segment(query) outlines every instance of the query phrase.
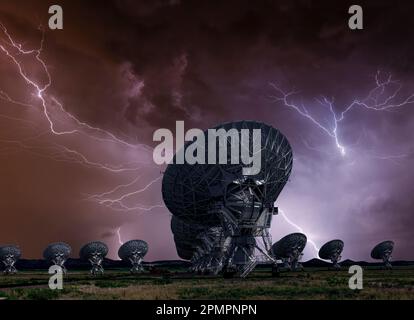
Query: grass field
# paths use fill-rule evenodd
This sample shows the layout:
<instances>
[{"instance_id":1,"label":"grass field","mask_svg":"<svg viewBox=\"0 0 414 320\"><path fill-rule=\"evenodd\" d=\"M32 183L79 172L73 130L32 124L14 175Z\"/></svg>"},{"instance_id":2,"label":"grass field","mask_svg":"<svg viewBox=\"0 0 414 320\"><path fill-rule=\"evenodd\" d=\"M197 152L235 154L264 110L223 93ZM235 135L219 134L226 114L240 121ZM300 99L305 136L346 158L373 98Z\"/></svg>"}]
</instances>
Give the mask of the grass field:
<instances>
[{"instance_id":1,"label":"grass field","mask_svg":"<svg viewBox=\"0 0 414 320\"><path fill-rule=\"evenodd\" d=\"M71 271L64 279L64 290L50 290L47 285L49 276L45 271L22 272L12 276L0 276L0 299L29 299L38 300L61 299L409 299L414 300L414 269L406 267L397 267L392 270L383 270L371 268L364 268L363 280L364 288L360 290L351 290L348 286L349 275L346 269L339 271L329 271L325 269L308 269L303 272L282 272L279 277L272 277L269 269L258 269L244 279L224 279L218 276L200 276L188 274L180 270L160 270L156 273L145 273L138 275L130 275L128 271L120 270L107 270L103 277L91 278L86 271Z\"/></svg>"}]
</instances>

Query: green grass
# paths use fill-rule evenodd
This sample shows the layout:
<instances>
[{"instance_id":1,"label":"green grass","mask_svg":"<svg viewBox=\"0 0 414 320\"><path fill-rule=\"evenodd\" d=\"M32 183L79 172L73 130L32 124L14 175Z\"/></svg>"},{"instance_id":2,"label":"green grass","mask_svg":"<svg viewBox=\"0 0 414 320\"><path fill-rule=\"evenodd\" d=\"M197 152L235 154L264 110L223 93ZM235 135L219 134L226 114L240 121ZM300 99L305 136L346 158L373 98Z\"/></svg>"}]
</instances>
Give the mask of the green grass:
<instances>
[{"instance_id":1,"label":"green grass","mask_svg":"<svg viewBox=\"0 0 414 320\"><path fill-rule=\"evenodd\" d=\"M364 289L359 291L348 289L348 282L350 275L347 270L335 271L329 271L322 269L308 269L304 272L282 272L279 277L272 278L270 270L264 269L257 269L245 279L223 279L222 277L189 275L183 270L177 270L168 274L154 274L146 273L132 276L127 270L114 270L106 271L105 276L93 278L87 272L71 271L64 279L64 290L50 290L47 286L49 275L45 272L22 272L12 276L0 276L0 298L15 299L43 300L64 299L235 299L410 299L414 299L414 269L399 267L391 271L368 268L364 270Z\"/></svg>"},{"instance_id":2,"label":"green grass","mask_svg":"<svg viewBox=\"0 0 414 320\"><path fill-rule=\"evenodd\" d=\"M69 292L66 290L52 290L48 288L30 288L26 289L22 288L15 289L11 289L8 293L4 293L4 297L11 300L50 300L57 299L61 296Z\"/></svg>"},{"instance_id":3,"label":"green grass","mask_svg":"<svg viewBox=\"0 0 414 320\"><path fill-rule=\"evenodd\" d=\"M299 299L319 295L326 295L330 297L339 299L352 297L356 295L355 291L347 290L339 288L306 287L301 288L295 287L263 287L249 288L241 290L238 288L234 288L228 289L224 288L220 290L216 288L199 288L195 287L193 288L186 288L180 291L179 296L180 299L218 299L222 300L231 299L249 299L252 297L266 297L272 299Z\"/></svg>"},{"instance_id":4,"label":"green grass","mask_svg":"<svg viewBox=\"0 0 414 320\"><path fill-rule=\"evenodd\" d=\"M95 282L95 286L101 288L117 288L126 287L130 285L128 282L122 281L110 281L112 280L100 281L99 280Z\"/></svg>"}]
</instances>

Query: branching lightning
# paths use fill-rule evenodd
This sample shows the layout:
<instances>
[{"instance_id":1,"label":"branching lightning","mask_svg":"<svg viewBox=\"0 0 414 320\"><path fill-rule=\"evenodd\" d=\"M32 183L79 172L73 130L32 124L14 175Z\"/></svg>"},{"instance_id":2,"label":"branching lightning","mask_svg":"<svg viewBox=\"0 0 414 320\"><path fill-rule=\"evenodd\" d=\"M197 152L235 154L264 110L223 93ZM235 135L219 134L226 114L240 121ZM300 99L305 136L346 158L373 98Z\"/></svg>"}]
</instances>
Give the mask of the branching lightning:
<instances>
[{"instance_id":1,"label":"branching lightning","mask_svg":"<svg viewBox=\"0 0 414 320\"><path fill-rule=\"evenodd\" d=\"M42 32L42 36L40 48L31 50L24 50L22 44L15 42L4 25L0 21L0 28L5 35L7 40L5 45L0 44L0 49L13 63L17 68L21 77L33 90L33 95L38 98L45 118L48 122L51 133L55 135L68 135L77 133L86 135L90 138L108 142L118 143L126 146L132 148L142 147L142 145L134 145L120 139L110 132L100 128L92 126L86 123L81 121L65 110L62 104L54 97L49 97L46 92L52 84L52 79L45 62L41 57L44 45L44 33L41 27L39 28ZM46 76L47 80L44 84L38 83L35 79L25 72L23 65L18 59L19 56L31 56L34 55L34 59L40 66ZM52 118L50 109L52 109L54 103L62 115L72 120L76 123L77 127L71 130L58 130ZM0 98L11 103L23 106L35 107L34 105L12 99L6 92L0 90ZM96 135L87 134L83 129L93 131L106 137L102 138ZM13 54L12 50L16 51Z\"/></svg>"},{"instance_id":2,"label":"branching lightning","mask_svg":"<svg viewBox=\"0 0 414 320\"><path fill-rule=\"evenodd\" d=\"M81 136L105 144L115 144L127 149L150 152L151 148L141 144L132 144L101 128L93 126L81 120L66 110L61 102L49 92L53 81L46 62L42 59L42 53L44 49L45 39L43 29L39 28L42 34L41 40L38 48L29 50L25 49L22 44L17 42L5 26L0 21L0 31L4 35L0 40L0 51L16 70L18 75L27 86L27 90L36 102L21 101L13 97L8 93L0 89L0 100L15 106L39 110L46 122L48 130L32 137L21 140L6 139L1 142L31 153L57 161L63 161L77 164L90 168L100 169L112 174L132 173L134 177L131 182L119 185L106 192L88 196L87 199L109 208L115 211L130 212L140 211L145 212L165 206L160 204L148 206L131 204L135 197L147 191L161 180L162 176L156 177L139 188L135 186L141 182L142 176L136 173L143 168L143 164L135 163L109 164L92 160L85 154L80 151L66 145L55 143L47 147L33 146L31 142L47 134L58 137L65 136ZM330 120L328 125L317 119L303 103L295 103L295 97L300 93L296 91L284 91L274 83L270 84L276 93L271 96L274 102L281 103L306 119L322 132L333 140L337 149L342 156L346 156L348 150L340 136L340 126L348 114L357 107L376 112L386 111L407 106L414 103L414 94L402 96L401 92L402 84L390 75L383 79L382 74L378 71L375 76L375 85L363 99L355 99L340 112L335 108L334 100L323 96L314 101L326 109ZM29 58L42 70L45 79L43 83L27 72L22 61L22 57ZM404 154L376 156L377 159L394 161L406 157ZM35 126L31 121L1 114L1 118L10 121L16 121ZM280 213L287 223L303 233L303 228L292 222L281 209ZM122 245L121 228L116 231L119 244ZM71 129L59 129L60 122L70 125ZM317 253L319 249L312 239L307 239ZM13 147L8 147L0 150L6 152ZM132 187L136 190L129 191Z\"/></svg>"},{"instance_id":3,"label":"branching lightning","mask_svg":"<svg viewBox=\"0 0 414 320\"><path fill-rule=\"evenodd\" d=\"M313 240L309 238L309 235L305 233L303 229L299 226L293 222L285 215L284 211L279 208L279 212L286 222L298 230L298 231L307 235L307 242L309 242L316 253L316 256L318 256L319 249L320 249Z\"/></svg>"},{"instance_id":4,"label":"branching lightning","mask_svg":"<svg viewBox=\"0 0 414 320\"><path fill-rule=\"evenodd\" d=\"M100 204L110 208L115 211L121 211L126 212L139 210L144 211L150 211L156 208L164 208L165 206L160 204L158 205L145 206L141 205L128 205L127 200L144 192L154 185L162 179L162 175L157 177L148 183L143 187L137 190L132 191L124 193L120 196L116 196L116 192L125 188L129 188L136 184L139 180L140 176L136 177L132 182L122 185L120 185L109 191L103 193L90 196L89 199L95 201Z\"/></svg>"},{"instance_id":5,"label":"branching lightning","mask_svg":"<svg viewBox=\"0 0 414 320\"><path fill-rule=\"evenodd\" d=\"M305 118L327 135L334 140L336 147L342 156L346 156L347 149L341 139L339 133L340 125L344 120L349 112L358 107L377 112L382 111L390 111L393 109L404 107L414 103L414 93L406 96L401 95L402 84L398 81L393 79L391 74L385 77L385 79L381 80L382 76L381 72L377 71L375 78L375 85L363 99L355 99L340 112L337 112L334 103L334 99L329 99L323 95L321 98L315 98L315 102L328 110L328 114L331 120L331 124L329 126L320 121L314 116L309 111L303 103L296 103L293 98L300 92L294 91L286 92L273 82L269 85L277 92L269 97L276 103L281 102L284 106L293 110L301 116Z\"/></svg>"},{"instance_id":6,"label":"branching lightning","mask_svg":"<svg viewBox=\"0 0 414 320\"><path fill-rule=\"evenodd\" d=\"M48 134L59 137L81 135L91 140L98 141L104 145L113 144L135 151L151 152L151 148L142 144L132 144L119 138L112 133L99 127L92 126L82 121L65 109L62 103L48 92L52 85L52 78L46 63L42 57L45 42L44 31L39 27L42 35L39 48L28 50L15 40L5 26L0 21L0 32L4 33L0 41L0 51L17 71L19 76L27 86L27 90L36 102L19 101L0 88L0 99L12 105L28 108L39 109L47 123L48 131L24 140L3 140L1 141L31 153L57 161L71 162L90 168L100 169L112 174L133 173L142 169L145 165L138 163L109 164L91 160L87 155L72 147L55 142L48 147L40 147L28 144L38 137ZM161 179L161 177L156 178L140 189L132 192L127 192L121 196L110 198L119 190L131 186L142 177L138 176L131 184L118 186L107 192L88 197L88 199L117 211L130 212L139 210L144 212L163 207L159 205L148 206L136 205L128 205L124 201L131 197L144 192ZM34 75L27 72L22 61L23 57L27 59L31 58L32 63L42 71L45 79L44 83L37 81ZM27 120L1 115L2 119L31 123ZM63 123L73 128L64 130L59 129L59 124Z\"/></svg>"},{"instance_id":7,"label":"branching lightning","mask_svg":"<svg viewBox=\"0 0 414 320\"><path fill-rule=\"evenodd\" d=\"M325 124L314 116L302 102L298 103L294 101L299 92L297 91L284 91L276 83L269 83L276 93L269 97L276 103L280 103L296 112L297 114L306 119L322 132L333 140L337 149L342 157L346 157L348 148L344 144L340 136L340 126L345 119L347 114L356 108L363 108L370 111L377 112L384 112L414 104L414 94L410 94L406 96L401 95L402 84L398 81L393 79L391 74L384 78L379 70L375 75L375 85L363 99L355 99L340 112L336 111L333 98L329 99L323 95L321 98L315 98L315 102L326 109L328 113L329 125ZM398 154L394 155L371 156L379 160L389 160L395 162L400 159L408 157L410 154ZM303 229L288 218L282 210L280 212L285 221L303 233ZM326 151L309 145L308 141L302 139L304 146L309 149L320 152L327 153ZM307 239L317 253L319 249L311 239Z\"/></svg>"},{"instance_id":8,"label":"branching lightning","mask_svg":"<svg viewBox=\"0 0 414 320\"><path fill-rule=\"evenodd\" d=\"M116 234L117 232L118 242L121 247L124 243L122 240L121 233L121 227L118 228Z\"/></svg>"}]
</instances>

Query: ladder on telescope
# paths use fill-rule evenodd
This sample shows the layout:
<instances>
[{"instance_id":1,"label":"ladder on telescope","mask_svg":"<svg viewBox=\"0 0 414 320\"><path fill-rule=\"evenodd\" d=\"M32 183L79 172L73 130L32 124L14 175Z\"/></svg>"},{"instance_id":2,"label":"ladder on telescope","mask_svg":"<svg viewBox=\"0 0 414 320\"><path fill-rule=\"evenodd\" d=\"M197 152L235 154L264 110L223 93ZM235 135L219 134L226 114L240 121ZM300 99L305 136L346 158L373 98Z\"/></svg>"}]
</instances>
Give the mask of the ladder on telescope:
<instances>
[{"instance_id":1,"label":"ladder on telescope","mask_svg":"<svg viewBox=\"0 0 414 320\"><path fill-rule=\"evenodd\" d=\"M256 267L257 263L257 260L254 256L253 259L248 262L245 266L242 273L241 273L240 277L243 278L244 278Z\"/></svg>"}]
</instances>

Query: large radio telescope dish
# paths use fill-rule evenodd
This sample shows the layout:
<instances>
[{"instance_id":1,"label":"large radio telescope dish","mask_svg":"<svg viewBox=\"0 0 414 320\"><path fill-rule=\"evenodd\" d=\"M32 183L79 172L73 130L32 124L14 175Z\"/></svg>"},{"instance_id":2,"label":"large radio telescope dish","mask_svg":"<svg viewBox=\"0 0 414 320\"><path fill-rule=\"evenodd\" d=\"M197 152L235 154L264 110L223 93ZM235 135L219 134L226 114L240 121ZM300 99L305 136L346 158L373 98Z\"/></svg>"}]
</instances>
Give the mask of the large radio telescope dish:
<instances>
[{"instance_id":1,"label":"large radio telescope dish","mask_svg":"<svg viewBox=\"0 0 414 320\"><path fill-rule=\"evenodd\" d=\"M118 256L123 260L128 260L133 254L137 254L141 257L143 257L147 254L148 250L148 245L145 241L141 240L130 240L122 245L119 249L118 252Z\"/></svg>"},{"instance_id":2,"label":"large radio telescope dish","mask_svg":"<svg viewBox=\"0 0 414 320\"><path fill-rule=\"evenodd\" d=\"M231 164L231 152L229 145L227 151L227 164L176 164L176 155L172 163L168 165L163 178L162 191L164 202L172 214L187 222L207 226L219 225L220 221L218 216L210 211L212 202L225 197L227 188L236 188L234 181L247 179L242 172L244 164ZM240 121L222 124L214 128L227 130L234 129L239 131L243 129L249 129L251 142L253 129L261 129L261 171L256 175L246 177L261 182L262 186L261 194L257 195L264 206L273 206L274 203L287 181L292 168L292 150L287 139L276 129L263 123L252 121ZM208 133L204 132L206 143L206 160L208 151L207 142ZM183 149L187 148L193 143L187 143ZM218 158L219 151L215 152Z\"/></svg>"},{"instance_id":3,"label":"large radio telescope dish","mask_svg":"<svg viewBox=\"0 0 414 320\"><path fill-rule=\"evenodd\" d=\"M2 260L8 257L9 256L13 256L16 260L20 259L21 255L21 251L19 247L18 246L10 245L6 245L8 246L4 246L0 247L0 259Z\"/></svg>"},{"instance_id":4,"label":"large radio telescope dish","mask_svg":"<svg viewBox=\"0 0 414 320\"><path fill-rule=\"evenodd\" d=\"M340 267L338 263L339 259L340 260L341 256L340 256L342 252L344 247L344 243L342 240L336 239L328 242L323 245L319 251L318 255L321 259L330 260L333 262L334 268L339 269Z\"/></svg>"},{"instance_id":5,"label":"large radio telescope dish","mask_svg":"<svg viewBox=\"0 0 414 320\"><path fill-rule=\"evenodd\" d=\"M128 261L132 264L131 273L137 273L143 271L142 263L143 257L147 254L148 250L148 245L145 241L141 240L130 240L121 246L118 251L118 255L123 261Z\"/></svg>"},{"instance_id":6,"label":"large radio telescope dish","mask_svg":"<svg viewBox=\"0 0 414 320\"><path fill-rule=\"evenodd\" d=\"M302 252L305 248L307 241L307 236L301 233L293 233L284 237L274 244L272 248L273 253L276 257L281 258L289 258L295 251Z\"/></svg>"},{"instance_id":7,"label":"large radio telescope dish","mask_svg":"<svg viewBox=\"0 0 414 320\"><path fill-rule=\"evenodd\" d=\"M13 274L17 273L17 270L15 266L16 262L20 259L21 255L21 251L19 247L12 245L6 245L8 246L4 246L0 247L0 260L4 265L5 268L4 273L7 274Z\"/></svg>"},{"instance_id":8,"label":"large radio telescope dish","mask_svg":"<svg viewBox=\"0 0 414 320\"><path fill-rule=\"evenodd\" d=\"M62 242L56 242L58 243L53 243L48 245L44 251L43 254L44 259L48 261L48 262L58 266L61 267L63 272L66 273L66 269L64 265L64 264L69 257L72 251L70 245L67 244Z\"/></svg>"},{"instance_id":9,"label":"large radio telescope dish","mask_svg":"<svg viewBox=\"0 0 414 320\"><path fill-rule=\"evenodd\" d=\"M384 264L386 268L392 268L391 263L390 264L391 257L394 247L394 242L392 241L383 241L375 246L371 252L371 258L379 260L379 259L383 260Z\"/></svg>"},{"instance_id":10,"label":"large radio telescope dish","mask_svg":"<svg viewBox=\"0 0 414 320\"><path fill-rule=\"evenodd\" d=\"M304 234L300 233L293 233L284 237L277 242L272 246L272 252L275 257L284 261L286 268L294 270L299 269L303 269L302 265L299 262L307 242L307 238Z\"/></svg>"},{"instance_id":11,"label":"large radio telescope dish","mask_svg":"<svg viewBox=\"0 0 414 320\"><path fill-rule=\"evenodd\" d=\"M81 259L86 260L88 260L92 255L97 254L98 254L103 258L107 255L108 251L108 248L106 244L102 242L98 241L94 242L92 242L88 243L82 247L79 254Z\"/></svg>"},{"instance_id":12,"label":"large radio telescope dish","mask_svg":"<svg viewBox=\"0 0 414 320\"><path fill-rule=\"evenodd\" d=\"M107 245L99 241L91 242L83 246L80 251L80 258L83 260L87 260L91 263L92 267L91 272L92 275L103 274L104 270L102 266L103 259L105 258L108 252L108 248Z\"/></svg>"},{"instance_id":13,"label":"large radio telescope dish","mask_svg":"<svg viewBox=\"0 0 414 320\"><path fill-rule=\"evenodd\" d=\"M239 121L220 125L203 133L204 143L200 143L200 136L193 142L189 142L176 154L164 173L162 188L164 202L174 217L171 224L178 253L183 257L189 257L194 250L192 261L198 271L211 270L215 273L222 269L228 274L238 273L243 278L259 263L254 251L259 250L266 261L274 261L269 252L272 243L269 232L272 216L277 212L274 203L288 180L292 167L292 150L286 137L273 127L256 121ZM195 146L202 146L197 149L206 159L211 160L211 154L216 154L216 164L181 164L177 163L177 154L181 155L187 150L192 151ZM244 170L246 166L239 158L248 151L251 157L253 149L256 155L260 152L259 171L251 176ZM222 133L221 138L216 139L215 150L210 150L215 147L211 130ZM232 146L238 150L239 161L232 162ZM218 161L224 151L222 161ZM254 134L260 131L260 137ZM258 242L264 242L261 247ZM249 137L248 141L242 137Z\"/></svg>"},{"instance_id":14,"label":"large radio telescope dish","mask_svg":"<svg viewBox=\"0 0 414 320\"><path fill-rule=\"evenodd\" d=\"M61 255L66 259L70 256L71 252L71 248L68 244L61 242L57 242L59 243L53 243L48 245L44 251L43 256L47 261L52 262L56 255Z\"/></svg>"}]
</instances>

